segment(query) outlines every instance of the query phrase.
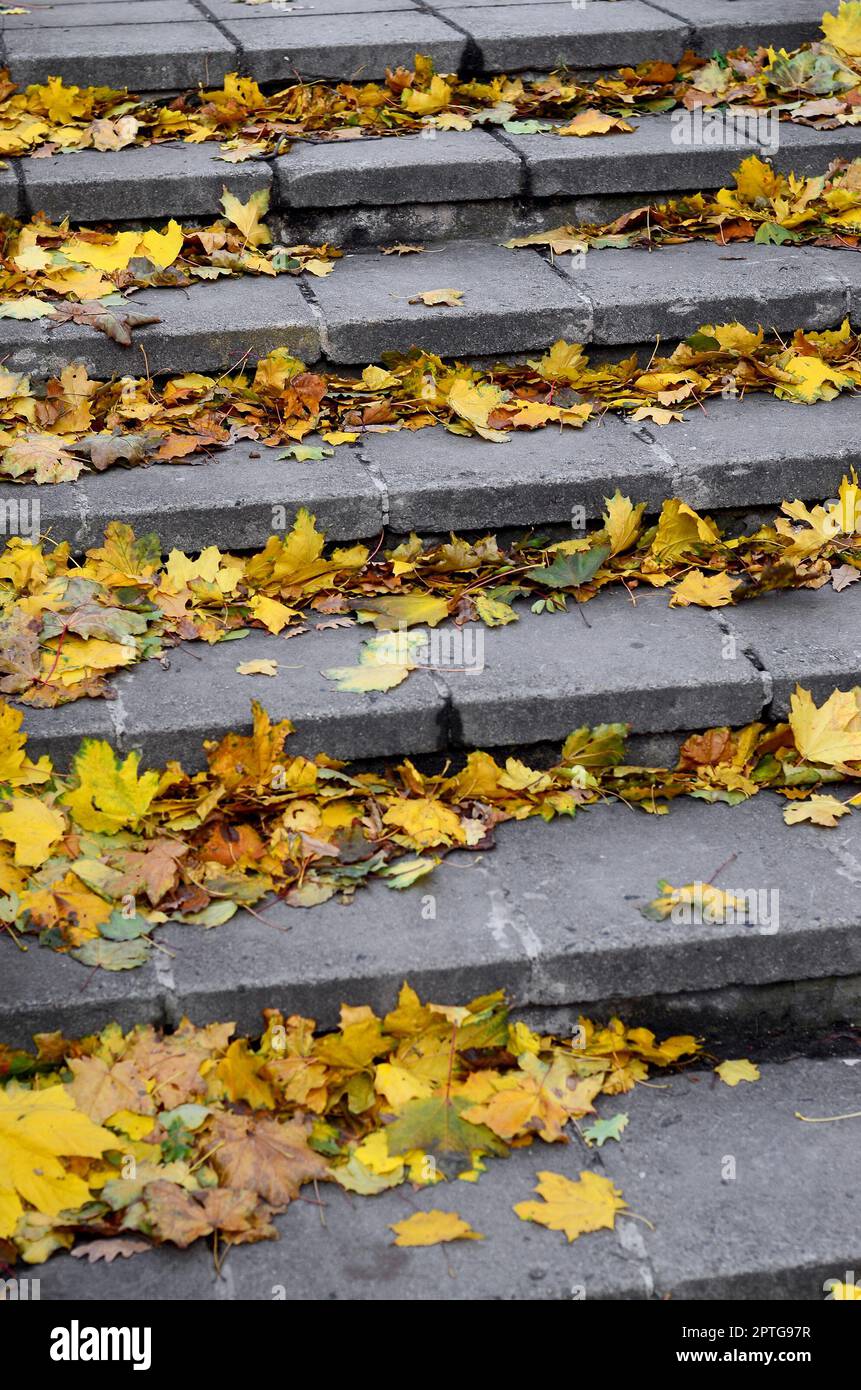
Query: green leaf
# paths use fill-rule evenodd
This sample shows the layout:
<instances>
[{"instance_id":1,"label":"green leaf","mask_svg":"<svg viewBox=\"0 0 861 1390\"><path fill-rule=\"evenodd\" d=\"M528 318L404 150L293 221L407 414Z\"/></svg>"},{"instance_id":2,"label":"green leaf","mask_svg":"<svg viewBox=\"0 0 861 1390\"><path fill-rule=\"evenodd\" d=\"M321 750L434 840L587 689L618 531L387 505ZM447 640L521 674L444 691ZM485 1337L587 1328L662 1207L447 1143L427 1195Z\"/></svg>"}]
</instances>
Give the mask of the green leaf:
<instances>
[{"instance_id":1,"label":"green leaf","mask_svg":"<svg viewBox=\"0 0 861 1390\"><path fill-rule=\"evenodd\" d=\"M772 244L781 245L787 242L796 242L800 240L799 236L794 232L777 223L768 222L762 224L757 230L754 239L755 243L762 244Z\"/></svg>"},{"instance_id":2,"label":"green leaf","mask_svg":"<svg viewBox=\"0 0 861 1390\"><path fill-rule=\"evenodd\" d=\"M585 551L579 551L569 554L558 554L551 565L527 570L527 578L552 588L576 588L590 581L610 554L610 546L598 546Z\"/></svg>"},{"instance_id":3,"label":"green leaf","mask_svg":"<svg viewBox=\"0 0 861 1390\"><path fill-rule=\"evenodd\" d=\"M461 1118L461 1112L471 1107L471 1102L463 1097L451 1098L442 1095L408 1102L397 1119L385 1129L389 1155L398 1155L413 1149L420 1149L432 1154L444 1172L455 1173L463 1169L463 1160L476 1150L502 1157L507 1156L508 1148L487 1126L472 1124Z\"/></svg>"},{"instance_id":4,"label":"green leaf","mask_svg":"<svg viewBox=\"0 0 861 1390\"><path fill-rule=\"evenodd\" d=\"M600 1148L609 1138L620 1142L622 1133L629 1123L629 1116L622 1111L609 1119L600 1118L583 1131L584 1138L595 1144Z\"/></svg>"},{"instance_id":5,"label":"green leaf","mask_svg":"<svg viewBox=\"0 0 861 1390\"><path fill-rule=\"evenodd\" d=\"M71 951L72 956L85 965L116 971L135 968L144 964L148 960L150 952L150 943L144 939L128 941L112 941L98 937Z\"/></svg>"}]
</instances>

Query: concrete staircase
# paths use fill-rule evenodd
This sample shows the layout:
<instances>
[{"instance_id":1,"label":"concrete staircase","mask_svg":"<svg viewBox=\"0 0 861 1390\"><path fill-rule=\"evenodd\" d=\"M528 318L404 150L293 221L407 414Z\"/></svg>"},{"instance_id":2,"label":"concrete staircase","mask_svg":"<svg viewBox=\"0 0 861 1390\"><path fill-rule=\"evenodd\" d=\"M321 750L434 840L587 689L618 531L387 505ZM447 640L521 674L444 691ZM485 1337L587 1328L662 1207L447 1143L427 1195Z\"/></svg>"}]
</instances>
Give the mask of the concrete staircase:
<instances>
[{"instance_id":1,"label":"concrete staircase","mask_svg":"<svg viewBox=\"0 0 861 1390\"><path fill-rule=\"evenodd\" d=\"M497 1298L704 1298L821 1298L823 1279L843 1276L861 1256L856 1124L805 1126L793 1116L858 1110L861 1006L861 821L856 813L833 830L784 826L779 802L765 795L734 808L677 801L666 818L602 806L570 823L504 825L493 854L453 854L421 887L395 894L375 883L353 905L239 914L222 928L167 927L152 964L127 973L85 972L70 958L0 940L0 1040L24 1045L33 1031L88 1032L108 1022L232 1019L252 1033L266 1004L335 1024L341 1001L389 1008L401 979L448 1003L504 986L533 1027L570 1030L580 1012L706 1036L717 1055L765 1058L760 1083L731 1090L698 1070L625 1098L632 1121L622 1143L591 1152L525 1149L458 1192L388 1193L372 1202L327 1192L327 1226L299 1202L280 1220L284 1241L233 1250L219 1282L204 1249L139 1255L119 1272L58 1256L41 1270L43 1298L273 1298ZM604 217L672 192L721 186L746 151L673 144L667 117L644 117L635 134L569 141L488 130L333 144L298 143L285 157L233 165L216 160L217 145L168 146L17 161L0 175L0 210L83 221L211 218L224 184L241 197L269 188L272 227L287 240L331 239L351 251L327 280L234 280L136 296L162 322L135 331L152 374L223 371L281 345L310 364L357 366L414 343L449 357L484 358L534 351L562 336L605 351L679 340L703 323L733 319L781 332L861 320L861 257L850 251L698 243L660 250L591 252L583 265L498 245L502 238L562 222ZM353 759L452 756L475 745L532 755L583 722L629 721L637 757L663 763L690 729L782 717L797 680L819 697L861 682L861 593L828 589L777 594L718 612L668 609L666 596L605 592L583 609L486 630L483 674L416 671L401 688L366 696L338 693L321 671L354 663L365 629L316 631L289 643L259 632L235 645L185 647L115 678L116 698L25 713L33 748L65 763L83 735L196 768L202 740L248 726L250 694L297 725L294 750ZM271 533L273 506L310 509L333 540L567 524L576 505L593 519L616 486L653 510L673 494L710 513L750 517L788 497L822 500L861 459L861 405L847 396L805 409L762 397L715 402L665 430L608 417L577 432L536 431L500 446L435 431L365 436L318 463L290 463L241 441L203 461L106 472L41 490L0 485L0 501L39 498L43 529L82 551L116 518L160 535L164 548L253 550ZM562 60L581 70L761 42L790 46L816 36L822 0L696 0L472 4L470 0L308 0L291 12L221 0L60 1L29 15L3 18L2 51L16 81L108 82L160 94L238 70L270 83L292 77L373 78L428 51L442 71L547 70ZM509 1212L548 1163L563 1172L598 1164L656 1227L590 1237L567 1248ZM143 355L82 328L0 320L3 367L41 379L81 360L93 376L143 373ZM639 913L662 877L678 884L711 877L724 887L779 891L779 930L650 922ZM435 1281L417 1253L390 1247L387 1226L414 1206L453 1205L490 1239L479 1249L433 1251ZM861 131L820 132L783 124L775 166L809 174L861 151ZM257 685L235 674L237 660L282 656L280 675ZM462 309L409 305L416 292L445 285L465 291ZM380 257L375 246L399 238L429 244L424 256ZM721 1181L724 1154L737 1157L739 1181Z\"/></svg>"}]
</instances>

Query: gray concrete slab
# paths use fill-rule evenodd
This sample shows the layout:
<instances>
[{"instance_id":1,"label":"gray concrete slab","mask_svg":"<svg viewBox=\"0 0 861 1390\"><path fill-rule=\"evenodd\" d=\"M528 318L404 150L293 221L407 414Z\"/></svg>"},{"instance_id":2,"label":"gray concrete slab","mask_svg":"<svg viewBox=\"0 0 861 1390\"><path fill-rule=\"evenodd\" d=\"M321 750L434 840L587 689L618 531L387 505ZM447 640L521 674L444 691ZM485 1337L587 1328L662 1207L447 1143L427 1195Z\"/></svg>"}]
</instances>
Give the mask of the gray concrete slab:
<instances>
[{"instance_id":1,"label":"gray concrete slab","mask_svg":"<svg viewBox=\"0 0 861 1390\"><path fill-rule=\"evenodd\" d=\"M430 54L438 72L452 72L458 69L467 42L463 33L425 10L375 11L371 25L362 13L342 12L335 14L286 14L245 18L238 6L236 18L221 21L224 29L240 47L243 70L260 81L292 80L298 72L303 78L364 81L384 78L388 67L413 67L416 53Z\"/></svg>"},{"instance_id":2,"label":"gray concrete slab","mask_svg":"<svg viewBox=\"0 0 861 1390\"><path fill-rule=\"evenodd\" d=\"M783 120L777 127L779 142L777 148L768 154L769 160L778 171L785 173L793 172L809 177L823 174L831 161L838 158L851 159L861 157L861 131L858 127L844 126L835 130L820 130Z\"/></svg>"},{"instance_id":3,"label":"gray concrete slab","mask_svg":"<svg viewBox=\"0 0 861 1390\"><path fill-rule=\"evenodd\" d=\"M484 630L482 671L443 672L451 695L458 742L467 747L562 739L572 728L614 719L628 722L637 734L661 733L721 724L743 724L758 716L764 701L759 673L745 660L726 660L722 654L721 633L712 616L701 610L671 610L664 595L638 593L635 603L623 592L604 592L581 609L571 599L567 613L555 615L524 613L520 623Z\"/></svg>"},{"instance_id":4,"label":"gray concrete slab","mask_svg":"<svg viewBox=\"0 0 861 1390\"><path fill-rule=\"evenodd\" d=\"M757 142L741 140L737 147L681 143L678 127L674 125L669 115L632 117L633 133L608 134L595 139L559 136L549 132L529 135L505 134L505 139L526 161L529 193L534 197L583 196L652 190L651 201L663 201L663 196L680 190L709 189L732 183L732 173L749 153L764 153Z\"/></svg>"},{"instance_id":5,"label":"gray concrete slab","mask_svg":"<svg viewBox=\"0 0 861 1390\"><path fill-rule=\"evenodd\" d=\"M560 337L579 341L589 325L587 300L574 285L559 277L549 265L530 253L512 253L501 247L479 243L461 243L434 248L433 254L399 257L368 253L345 257L332 277L316 282L313 294L322 311L326 327L324 350L334 362L353 363L377 359L385 350L405 350L415 344L445 356L510 353L538 347ZM411 298L444 287L463 291L463 302L458 308L408 303Z\"/></svg>"},{"instance_id":6,"label":"gray concrete slab","mask_svg":"<svg viewBox=\"0 0 861 1390\"><path fill-rule=\"evenodd\" d=\"M636 65L648 59L676 60L682 56L689 32L688 25L638 0L620 0L611 6L600 4L572 5L566 0L556 0L552 3L530 0L529 4L469 7L457 20L479 46L485 71L549 70L565 66L572 68L614 67L625 64Z\"/></svg>"},{"instance_id":7,"label":"gray concrete slab","mask_svg":"<svg viewBox=\"0 0 861 1390\"><path fill-rule=\"evenodd\" d=\"M816 1116L836 1115L858 1108L859 1070L842 1059L815 1062L802 1059L782 1065L762 1066L760 1082L729 1087L707 1074L691 1073L676 1079L663 1091L639 1090L626 1099L631 1146L603 1146L604 1172L622 1187L631 1208L647 1216L656 1230L641 1233L657 1289L681 1299L757 1299L821 1301L830 1287L826 1279L844 1280L857 1265L861 1244L861 1212L852 1176L856 1163L847 1124L810 1125L798 1121L796 1112Z\"/></svg>"},{"instance_id":8,"label":"gray concrete slab","mask_svg":"<svg viewBox=\"0 0 861 1390\"><path fill-rule=\"evenodd\" d=\"M261 18L265 20L282 19L286 27L292 18L307 17L375 14L392 11L417 13L426 7L422 4L416 4L414 0L302 0L301 5L288 0L290 8L280 11L269 5L239 5L236 0L198 0L200 7L215 19L229 21Z\"/></svg>"},{"instance_id":9,"label":"gray concrete slab","mask_svg":"<svg viewBox=\"0 0 861 1390\"><path fill-rule=\"evenodd\" d=\"M793 49L806 42L821 38L820 20L823 12L821 0L760 0L744 5L738 4L738 0L663 0L654 7L674 15L691 26L692 33L690 45L696 52L705 55L744 46L754 50L761 45Z\"/></svg>"},{"instance_id":10,"label":"gray concrete slab","mask_svg":"<svg viewBox=\"0 0 861 1390\"><path fill-rule=\"evenodd\" d=\"M241 277L194 285L185 290L168 288L148 290L129 298L132 310L157 316L161 322L135 329L132 346L125 349L100 332L70 323L49 327L45 319L27 323L5 320L0 323L0 350L8 369L25 371L37 376L57 375L70 360L84 363L92 376L109 377L114 373L138 375L196 371L220 373L238 369L246 360L252 362L280 346L301 359L312 362L319 354L320 339L315 315L296 280L288 276L270 277Z\"/></svg>"},{"instance_id":11,"label":"gray concrete slab","mask_svg":"<svg viewBox=\"0 0 861 1390\"><path fill-rule=\"evenodd\" d=\"M14 166L6 160L6 168L0 168L0 213L12 216L20 215L21 209L21 197L19 183Z\"/></svg>"},{"instance_id":12,"label":"gray concrete slab","mask_svg":"<svg viewBox=\"0 0 861 1390\"><path fill-rule=\"evenodd\" d=\"M104 24L57 28L29 28L6 32L4 40L5 58L17 84L43 83L61 71L66 82L81 85L109 85L147 91L182 89L190 87L220 85L225 74L236 68L237 48L216 26L199 17L194 20L134 25Z\"/></svg>"},{"instance_id":13,"label":"gray concrete slab","mask_svg":"<svg viewBox=\"0 0 861 1390\"><path fill-rule=\"evenodd\" d=\"M290 208L392 204L419 200L424 203L515 197L520 190L521 163L517 156L486 132L473 130L468 132L436 132L420 135L328 143L296 142L289 154L274 161L277 204Z\"/></svg>"},{"instance_id":14,"label":"gray concrete slab","mask_svg":"<svg viewBox=\"0 0 861 1390\"><path fill-rule=\"evenodd\" d=\"M175 758L194 771L205 765L202 743L233 731L251 731L251 701L261 701L274 719L291 718L298 729L292 741L294 752L312 755L322 751L339 758L373 758L392 754L397 749L418 753L434 751L444 743L444 698L427 672L418 671L396 689L363 695L343 693L321 671L357 663L361 641L374 630L363 627L316 632L289 640L256 630L245 638L208 647L199 642L171 649L166 669L157 661L145 662L112 683L116 697L109 707L113 721L112 740L121 750L138 749L150 766ZM25 718L35 753L52 750L59 739L68 748L70 726L75 720L79 702L49 711L27 711ZM276 677L239 675L237 665L260 659L274 659L280 664Z\"/></svg>"},{"instance_id":15,"label":"gray concrete slab","mask_svg":"<svg viewBox=\"0 0 861 1390\"><path fill-rule=\"evenodd\" d=\"M493 444L478 438L462 438L437 429L411 434L365 435L359 446L362 457L380 473L387 491L390 528L396 531L441 531L568 522L580 507L588 519L601 516L605 498L618 488L657 507L671 491L670 472L661 453L636 439L618 418L608 415L581 430L571 429L513 433L508 444Z\"/></svg>"},{"instance_id":16,"label":"gray concrete slab","mask_svg":"<svg viewBox=\"0 0 861 1390\"><path fill-rule=\"evenodd\" d=\"M56 766L68 767L83 738L106 739L115 743L117 735L113 702L100 698L78 700L59 709L22 707L24 714L24 727L34 747L41 742L46 749L50 744L51 754Z\"/></svg>"},{"instance_id":17,"label":"gray concrete slab","mask_svg":"<svg viewBox=\"0 0 861 1390\"><path fill-rule=\"evenodd\" d=\"M817 701L822 702L835 688L848 689L861 684L861 624L859 618L861 599L847 603L854 591L835 592L830 585L818 590L797 590L765 596L748 604L740 605L725 615L744 649L752 651L770 677L774 690L773 707L776 718L784 717L796 683L810 690Z\"/></svg>"},{"instance_id":18,"label":"gray concrete slab","mask_svg":"<svg viewBox=\"0 0 861 1390\"><path fill-rule=\"evenodd\" d=\"M663 248L651 253L632 250L603 250L587 254L582 267L561 256L555 263L577 289L591 298L594 313L592 341L597 343L636 344L659 334L664 341L683 338L704 324L737 320L754 328L760 322L766 330L791 331L797 327L822 328L833 326L848 310L848 289L844 268L835 258L855 255L807 248L772 247L747 244L725 247L714 243L696 242ZM854 272L861 275L861 261Z\"/></svg>"},{"instance_id":19,"label":"gray concrete slab","mask_svg":"<svg viewBox=\"0 0 861 1390\"><path fill-rule=\"evenodd\" d=\"M84 967L70 956L60 954L39 945L35 937L30 939L26 950L19 949L5 931L0 940L0 1037L5 1042L14 1038L17 1044L28 1048L35 1033L63 1029L68 1037L78 1037L102 1029L107 1021L115 1019L126 1029L140 1023L170 1022L164 1007L165 990L152 962L122 973Z\"/></svg>"},{"instance_id":20,"label":"gray concrete slab","mask_svg":"<svg viewBox=\"0 0 861 1390\"><path fill-rule=\"evenodd\" d=\"M107 25L133 25L137 28L145 25L172 22L198 22L201 18L201 10L188 0L81 0L80 4L72 0L61 0L61 3L40 4L38 8L19 15L11 14L3 16L3 32L8 33L62 28L97 27Z\"/></svg>"},{"instance_id":21,"label":"gray concrete slab","mask_svg":"<svg viewBox=\"0 0 861 1390\"><path fill-rule=\"evenodd\" d=\"M100 543L105 527L112 520L122 520L140 534L154 531L160 537L165 552L173 548L194 552L214 543L226 550L258 549L285 521L289 528L298 510L304 506L316 516L319 526L331 540L344 541L377 535L382 525L381 490L351 448L341 448L330 458L305 463L280 457L284 450L242 441L194 462L190 460L83 475L75 484L59 484L48 488L23 490L0 482L0 505L13 501L39 503L41 529L55 541L67 540L77 552Z\"/></svg>"},{"instance_id":22,"label":"gray concrete slab","mask_svg":"<svg viewBox=\"0 0 861 1390\"><path fill-rule=\"evenodd\" d=\"M854 1137L850 1125L803 1125L792 1117L799 1097L805 1107L837 1114L857 1103L857 1072L841 1060L764 1065L760 1083L729 1088L698 1069L621 1097L602 1097L597 1106L604 1117L622 1110L631 1117L621 1143L588 1151L581 1145L535 1145L488 1164L478 1183L445 1183L422 1191L399 1187L369 1200L324 1186L325 1226L316 1205L297 1200L276 1222L281 1240L237 1247L229 1251L219 1279L205 1245L179 1251L167 1247L106 1265L59 1254L37 1269L42 1300L210 1300L485 1301L585 1301L658 1298L822 1300L824 1280L856 1267L859 1248ZM587 1234L570 1245L562 1235L518 1219L511 1207L533 1196L537 1172L548 1168L574 1179L586 1168L611 1177L632 1209L653 1226L618 1215L615 1230ZM424 1250L396 1247L389 1226L418 1210L454 1210L486 1238ZM736 1157L736 1178L722 1184L721 1165L727 1152Z\"/></svg>"},{"instance_id":23,"label":"gray concrete slab","mask_svg":"<svg viewBox=\"0 0 861 1390\"><path fill-rule=\"evenodd\" d=\"M151 764L177 757L190 768L202 766L201 740L250 726L250 701L260 699L274 718L290 717L297 727L295 751L361 759L431 751L448 746L488 746L561 739L579 724L618 720L630 722L636 734L666 733L716 724L741 724L758 716L765 701L759 672L734 648L735 661L722 657L722 633L714 618L701 610L670 610L663 595L638 596L636 605L619 591L601 594L586 607L555 615L534 615L523 605L519 623L483 631L483 667L476 660L465 674L440 657L438 671L417 671L392 691L361 696L340 692L320 672L357 663L361 642L373 633L368 626L329 630L288 641L258 631L237 642L184 645L169 652L169 669L154 661L142 663L112 679L113 702L81 701L52 710L27 710L26 722L36 753L68 756L85 718L110 719L120 749L138 748ZM281 665L276 678L239 676L238 663L274 657ZM829 680L832 669L824 653L821 679ZM843 595L845 618L850 618L852 595Z\"/></svg>"},{"instance_id":24,"label":"gray concrete slab","mask_svg":"<svg viewBox=\"0 0 861 1390\"><path fill-rule=\"evenodd\" d=\"M684 421L664 429L647 422L627 427L670 459L670 493L706 510L778 504L796 498L821 501L834 495L843 474L861 466L861 401L848 395L807 406L780 401L770 396L751 394L742 401L717 399L707 401L703 410L693 409Z\"/></svg>"},{"instance_id":25,"label":"gray concrete slab","mask_svg":"<svg viewBox=\"0 0 861 1390\"><path fill-rule=\"evenodd\" d=\"M280 458L281 450L242 442L193 461L83 475L77 483L38 488L0 482L0 503L39 504L42 531L80 550L99 543L105 526L112 519L124 520L138 532L156 531L165 547L193 550L215 543L225 550L260 548L283 507L288 518L305 505L331 540L344 541L377 534L385 515L391 531L428 533L569 522L581 507L586 520L598 519L616 488L657 512L666 497L678 496L704 511L773 506L790 497L818 502L834 494L843 473L861 466L857 402L848 396L807 408L753 395L741 402L714 400L670 428L627 424L609 414L584 428L514 433L506 445L455 436L438 427L416 433L364 434L356 446L340 447L331 458L305 463Z\"/></svg>"},{"instance_id":26,"label":"gray concrete slab","mask_svg":"<svg viewBox=\"0 0 861 1390\"><path fill-rule=\"evenodd\" d=\"M92 222L215 216L223 215L220 200L224 187L245 202L257 189L269 189L273 180L268 163L253 160L234 165L219 159L218 143L209 142L199 145L179 143L129 148L117 151L83 151L46 158L23 157L20 162L28 203L33 212L43 211L57 222L65 216L76 222Z\"/></svg>"},{"instance_id":27,"label":"gray concrete slab","mask_svg":"<svg viewBox=\"0 0 861 1390\"><path fill-rule=\"evenodd\" d=\"M792 1052L804 1038L857 1019L861 1000L858 885L861 880L861 823L849 816L833 831L782 823L783 799L765 792L736 808L680 798L663 817L611 803L548 823L531 820L499 826L493 851L453 854L412 889L395 893L376 881L345 907L334 900L306 910L271 901L214 929L172 923L157 931L160 992L136 984L149 968L123 973L127 991L116 988L117 976L93 971L34 944L25 957L4 937L0 942L3 1041L26 1046L31 1028L101 1028L121 1007L138 1010L133 1019L188 1016L198 1024L225 1017L253 1035L267 1006L316 1018L322 1027L336 1027L342 1003L367 1004L384 1013L405 978L424 996L454 1003L503 986L539 1029L572 1030L581 1012L603 1018L614 1012L654 1028L708 1035L723 1043L770 1046L776 1034ZM764 906L761 921L745 924L649 922L639 910L657 895L659 878L677 885L714 879L721 888L755 895Z\"/></svg>"}]
</instances>

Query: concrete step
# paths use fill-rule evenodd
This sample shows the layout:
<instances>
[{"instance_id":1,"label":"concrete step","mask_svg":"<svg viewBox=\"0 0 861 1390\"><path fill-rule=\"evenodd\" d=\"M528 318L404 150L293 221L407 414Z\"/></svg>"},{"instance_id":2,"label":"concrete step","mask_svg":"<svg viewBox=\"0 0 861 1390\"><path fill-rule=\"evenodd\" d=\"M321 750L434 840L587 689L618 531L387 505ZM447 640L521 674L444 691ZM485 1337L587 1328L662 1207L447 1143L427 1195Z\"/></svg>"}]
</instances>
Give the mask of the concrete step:
<instances>
[{"instance_id":1,"label":"concrete step","mask_svg":"<svg viewBox=\"0 0 861 1390\"><path fill-rule=\"evenodd\" d=\"M36 487L0 482L0 507L5 515L38 505L40 533L71 544L77 553L101 543L106 524L120 518L140 534L155 531L166 554L172 547L194 552L212 544L231 551L258 549L286 517L290 525L301 506L315 514L319 526L332 541L371 538L386 525L392 533L436 533L569 523L575 507L583 507L587 520L596 520L617 488L656 512L667 497L677 496L707 513L778 505L785 499L820 501L833 495L843 474L861 467L857 401L848 396L804 407L753 394L742 401L715 399L668 428L629 424L610 414L580 430L537 430L499 446L474 437L456 437L439 427L413 433L365 434L356 444L340 446L332 457L306 464L280 458L281 451L240 441L195 463L187 461L86 474L75 483Z\"/></svg>"},{"instance_id":2,"label":"concrete step","mask_svg":"<svg viewBox=\"0 0 861 1390\"><path fill-rule=\"evenodd\" d=\"M134 308L157 316L160 322L136 330L132 348L124 348L90 328L70 323L0 321L0 352L6 369L41 377L56 374L71 360L84 363L91 375L227 371L282 346L309 364L323 357L336 364L366 364L387 351L407 350L415 344L446 357L476 357L542 349L557 338L601 346L645 343L659 335L665 343L683 338L702 325L731 319L780 331L831 327L846 316L861 317L861 258L853 251L697 242L656 251L604 250L588 254L583 263L562 256L553 263L531 248L516 251L477 241L441 244L422 255L392 257L369 251L345 257L327 279L246 277L193 286L187 291L170 288L148 290L134 296ZM444 287L464 292L459 308L409 303L422 292Z\"/></svg>"},{"instance_id":3,"label":"concrete step","mask_svg":"<svg viewBox=\"0 0 861 1390\"><path fill-rule=\"evenodd\" d=\"M732 610L669 609L665 594L638 595L635 605L623 590L607 590L582 608L572 604L566 613L536 615L520 604L520 622L481 631L482 647L468 671L454 669L442 652L435 667L417 670L395 689L363 695L340 692L322 671L357 664L361 644L374 630L364 626L323 630L287 640L261 632L213 646L186 644L170 651L168 668L148 660L114 678L115 700L80 700L57 708L25 710L32 753L49 752L58 766L65 764L83 736L107 738L121 751L138 749L149 766L179 758L188 770L203 766L202 740L249 728L251 699L262 701L274 719L288 717L296 724L293 752L359 759L561 740L576 726L609 721L628 722L636 735L667 735L708 726L744 724L765 714L782 718L797 680L823 698L835 687L857 685L861 651L861 595L853 587L845 592L800 590L764 596ZM238 663L273 658L280 664L276 677L246 677L235 672ZM665 742L640 753L646 759L672 755Z\"/></svg>"},{"instance_id":4,"label":"concrete step","mask_svg":"<svg viewBox=\"0 0 861 1390\"><path fill-rule=\"evenodd\" d=\"M4 57L17 83L43 82L56 73L80 85L110 84L154 92L218 83L227 71L238 70L261 81L285 83L294 77L367 80L385 77L386 69L412 65L416 52L429 53L440 72L547 70L561 66L584 69L637 64L649 59L678 60L689 46L706 53L740 44L793 46L818 36L821 0L755 0L744 6L729 2L707 4L702 0L673 0L666 6L635 0L594 0L574 7L566 0L541 3L428 4L405 0L307 0L301 9L279 12L271 6L240 7L231 0L133 0L125 5L92 0L41 7L27 15L4 18Z\"/></svg>"},{"instance_id":5,"label":"concrete step","mask_svg":"<svg viewBox=\"0 0 861 1390\"><path fill-rule=\"evenodd\" d=\"M395 894L376 880L345 907L333 900L306 911L271 902L214 929L169 923L155 935L162 947L145 966L119 973L83 970L78 962L34 943L25 954L4 934L0 939L0 1038L13 1045L28 1045L31 1033L49 1026L73 1037L99 1029L114 1017L126 1028L153 1020L173 1027L184 1014L199 1024L226 1017L254 1035L264 1006L315 1017L322 1027L336 1027L341 1002L366 1003L385 1012L405 977L425 997L454 1002L504 987L536 1028L570 1033L580 1013L605 1019L613 1012L658 1031L704 1033L713 1047L781 1055L798 1051L805 1039L861 1020L861 818L846 816L835 830L782 823L783 798L762 793L735 808L679 798L665 817L608 804L547 824L533 820L499 826L493 852L452 854L416 887ZM640 910L658 894L658 879L678 886L714 878L719 887L756 895L763 908L759 922L738 925L645 920Z\"/></svg>"},{"instance_id":6,"label":"concrete step","mask_svg":"<svg viewBox=\"0 0 861 1390\"><path fill-rule=\"evenodd\" d=\"M832 1284L857 1267L857 1135L851 1124L803 1125L794 1114L841 1114L858 1106L857 1056L763 1065L759 1082L729 1088L706 1070L687 1071L621 1097L604 1097L598 1108L605 1116L625 1111L630 1119L621 1141L588 1151L576 1142L514 1150L505 1163L490 1159L478 1183L446 1183L423 1190L400 1187L368 1200L327 1184L319 1190L325 1209L299 1199L275 1223L281 1239L230 1249L218 1277L208 1244L201 1242L182 1252L168 1246L113 1263L90 1264L62 1253L27 1273L39 1278L42 1300L252 1300L387 1301L564 1300L703 1299L822 1300ZM537 1172L548 1169L575 1179L588 1168L612 1180L632 1209L651 1225L617 1215L615 1228L583 1236L570 1245L563 1236L519 1220L511 1207L533 1196ZM486 1238L428 1251L395 1247L389 1226L418 1210L454 1210ZM728 1155L734 1160L733 1179L726 1178ZM804 1349L805 1342L776 1344Z\"/></svg>"},{"instance_id":7,"label":"concrete step","mask_svg":"<svg viewBox=\"0 0 861 1390\"><path fill-rule=\"evenodd\" d=\"M232 165L222 160L217 142L194 145L169 143L110 152L83 151L50 159L25 157L18 162L19 181L9 169L0 184L0 210L25 216L42 211L52 218L88 222L221 216L220 197L224 186L245 201L258 187L270 190L269 227L286 243L327 241L352 248L402 240L489 237L502 239L566 223L610 220L629 208L684 192L731 184L733 172L750 152L768 158L780 171L820 175L832 160L861 154L861 129L821 131L785 122L777 127L778 147L744 137L721 146L682 142L670 115L633 118L634 131L587 139L561 138L551 133L516 135L492 128L340 141L298 140L287 155Z\"/></svg>"}]
</instances>

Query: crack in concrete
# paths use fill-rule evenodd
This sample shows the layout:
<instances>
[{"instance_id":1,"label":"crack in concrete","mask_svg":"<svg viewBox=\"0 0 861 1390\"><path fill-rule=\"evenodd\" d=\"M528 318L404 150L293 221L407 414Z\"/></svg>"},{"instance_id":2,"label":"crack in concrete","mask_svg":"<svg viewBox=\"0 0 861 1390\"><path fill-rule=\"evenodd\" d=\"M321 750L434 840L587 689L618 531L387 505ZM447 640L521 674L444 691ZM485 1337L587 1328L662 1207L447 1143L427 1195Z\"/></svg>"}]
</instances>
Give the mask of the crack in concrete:
<instances>
[{"instance_id":1,"label":"crack in concrete","mask_svg":"<svg viewBox=\"0 0 861 1390\"><path fill-rule=\"evenodd\" d=\"M322 356L331 359L332 355L330 342L328 334L328 328L323 311L314 294L313 288L303 277L299 277L297 283L300 294L308 305L310 309L319 333Z\"/></svg>"},{"instance_id":2,"label":"crack in concrete","mask_svg":"<svg viewBox=\"0 0 861 1390\"><path fill-rule=\"evenodd\" d=\"M459 64L458 75L462 77L476 76L485 72L484 57L481 47L469 30L450 17L450 12L440 12L425 0L412 0L417 9L442 23L466 39L466 44Z\"/></svg>"},{"instance_id":3,"label":"crack in concrete","mask_svg":"<svg viewBox=\"0 0 861 1390\"><path fill-rule=\"evenodd\" d=\"M534 930L529 924L523 909L511 903L511 890L500 886L487 890L491 906L486 926L495 941L507 949L511 944L508 934L509 928L517 937L525 955L532 966L540 959L543 949L542 944ZM530 971L530 988L532 983L532 971Z\"/></svg>"},{"instance_id":4,"label":"crack in concrete","mask_svg":"<svg viewBox=\"0 0 861 1390\"><path fill-rule=\"evenodd\" d=\"M390 518L390 499L387 481L379 465L364 456L361 447L354 449L354 455L370 478L379 495L381 510L381 526L384 530L389 526Z\"/></svg>"},{"instance_id":5,"label":"crack in concrete","mask_svg":"<svg viewBox=\"0 0 861 1390\"><path fill-rule=\"evenodd\" d=\"M705 609L706 614L718 627L724 636L730 638L759 676L762 695L762 703L759 717L767 722L773 718L774 684L773 677L760 653L753 646L744 646L742 640L728 615L726 609Z\"/></svg>"}]
</instances>

